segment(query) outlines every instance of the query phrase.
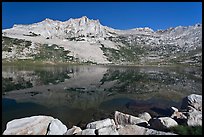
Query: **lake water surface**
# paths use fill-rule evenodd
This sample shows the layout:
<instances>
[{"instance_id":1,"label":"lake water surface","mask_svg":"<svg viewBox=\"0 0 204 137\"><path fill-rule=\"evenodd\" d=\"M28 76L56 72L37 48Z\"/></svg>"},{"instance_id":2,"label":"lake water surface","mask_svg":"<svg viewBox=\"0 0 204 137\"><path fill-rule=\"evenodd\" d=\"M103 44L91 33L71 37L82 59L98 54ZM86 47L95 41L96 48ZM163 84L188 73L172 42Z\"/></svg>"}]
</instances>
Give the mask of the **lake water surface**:
<instances>
[{"instance_id":1,"label":"lake water surface","mask_svg":"<svg viewBox=\"0 0 204 137\"><path fill-rule=\"evenodd\" d=\"M180 108L182 98L193 93L202 95L202 68L184 68L179 67L175 68L171 67L131 67L109 66L68 66L58 67L54 66L50 67L25 67L3 66L2 67L2 132L5 130L7 122L14 119L37 115L48 115L59 119L69 128L75 125L82 127L89 122L106 118L113 118L115 110L137 116L140 113L145 111L154 116L158 116L165 115L166 109L172 106Z\"/></svg>"}]
</instances>

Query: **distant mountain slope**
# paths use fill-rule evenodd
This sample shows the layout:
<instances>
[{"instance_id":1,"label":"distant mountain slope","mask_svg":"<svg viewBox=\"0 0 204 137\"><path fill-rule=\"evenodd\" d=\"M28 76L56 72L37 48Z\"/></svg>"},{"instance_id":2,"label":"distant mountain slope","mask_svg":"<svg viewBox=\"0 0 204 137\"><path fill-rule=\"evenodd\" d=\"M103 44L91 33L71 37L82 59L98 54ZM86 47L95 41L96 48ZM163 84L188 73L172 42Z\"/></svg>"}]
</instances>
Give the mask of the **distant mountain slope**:
<instances>
[{"instance_id":1,"label":"distant mountain slope","mask_svg":"<svg viewBox=\"0 0 204 137\"><path fill-rule=\"evenodd\" d=\"M143 28L138 28L127 30L117 30L100 24L99 20L93 20L89 19L85 16L77 19L70 19L64 22L51 20L52 19L46 19L41 22L27 25L15 25L11 28L2 31L2 55L3 61L10 61L24 59L60 62L85 62L101 64L134 64L138 65L145 64L151 65L168 64L187 64L201 66L202 64L202 24L198 24L186 27L180 26L163 30L154 31L150 28L147 27Z\"/></svg>"}]
</instances>

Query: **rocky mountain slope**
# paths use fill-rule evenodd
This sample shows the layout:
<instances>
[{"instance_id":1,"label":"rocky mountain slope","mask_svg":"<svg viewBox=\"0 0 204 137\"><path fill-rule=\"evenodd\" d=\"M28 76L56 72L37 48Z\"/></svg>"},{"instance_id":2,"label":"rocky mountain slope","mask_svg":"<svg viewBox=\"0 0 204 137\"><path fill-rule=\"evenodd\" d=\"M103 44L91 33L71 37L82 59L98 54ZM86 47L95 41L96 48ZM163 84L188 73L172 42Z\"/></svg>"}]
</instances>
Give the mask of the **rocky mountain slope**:
<instances>
[{"instance_id":1,"label":"rocky mountain slope","mask_svg":"<svg viewBox=\"0 0 204 137\"><path fill-rule=\"evenodd\" d=\"M202 24L197 24L193 26L189 26L185 27L181 26L164 30L153 31L152 29L147 27L143 28L138 28L127 30L117 30L100 24L99 20L93 20L89 19L85 16L77 19L70 19L64 22L50 19L46 19L41 22L27 25L15 25L11 28L2 31L2 61L8 61L25 60L57 62L70 62L104 64L125 64L148 65L178 64L184 64L200 66L202 65Z\"/></svg>"}]
</instances>

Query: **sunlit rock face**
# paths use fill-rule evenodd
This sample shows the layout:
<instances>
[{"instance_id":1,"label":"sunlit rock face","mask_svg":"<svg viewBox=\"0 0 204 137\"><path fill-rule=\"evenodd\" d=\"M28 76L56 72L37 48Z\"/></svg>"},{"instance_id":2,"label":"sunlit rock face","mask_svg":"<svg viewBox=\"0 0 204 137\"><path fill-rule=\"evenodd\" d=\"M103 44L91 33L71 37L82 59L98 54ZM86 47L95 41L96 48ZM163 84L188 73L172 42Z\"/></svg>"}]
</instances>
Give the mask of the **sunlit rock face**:
<instances>
[{"instance_id":1,"label":"sunlit rock face","mask_svg":"<svg viewBox=\"0 0 204 137\"><path fill-rule=\"evenodd\" d=\"M192 26L179 26L174 28L170 28L166 30L157 30L155 31L148 27L125 30L118 30L102 25L99 20L94 20L84 16L82 18L70 19L64 22L47 18L41 22L25 25L15 25L9 29L2 30L3 42L2 59L9 61L14 60L20 60L25 59L36 60L36 56L43 54L41 48L46 46L45 44L51 45L54 44L58 46L53 49L55 53L61 46L62 50L69 51L68 55L59 55L63 58L59 58L56 60L66 62L70 61L89 62L100 64L107 64L111 63L116 64L138 64L142 65L147 64L154 65L187 64L201 66L202 64L202 24L196 24ZM58 56L53 54L53 58L47 57L41 58L51 61ZM13 39L6 40L7 37ZM12 44L7 43L9 40Z\"/></svg>"},{"instance_id":2,"label":"sunlit rock face","mask_svg":"<svg viewBox=\"0 0 204 137\"><path fill-rule=\"evenodd\" d=\"M58 38L62 39L74 37L81 37L79 36L86 37L98 37L96 38L102 37L106 37L110 35L110 36L112 35L108 33L108 29L110 28L101 25L99 21L100 20L92 20L88 18L85 16L83 16L83 17L75 19L72 19L72 18L64 22L50 19L47 18L41 22L36 23L27 25L14 25L13 28L4 30L3 34L20 35L25 35L30 36L34 35L38 36L42 36L46 38ZM110 30L112 30L111 27Z\"/></svg>"}]
</instances>

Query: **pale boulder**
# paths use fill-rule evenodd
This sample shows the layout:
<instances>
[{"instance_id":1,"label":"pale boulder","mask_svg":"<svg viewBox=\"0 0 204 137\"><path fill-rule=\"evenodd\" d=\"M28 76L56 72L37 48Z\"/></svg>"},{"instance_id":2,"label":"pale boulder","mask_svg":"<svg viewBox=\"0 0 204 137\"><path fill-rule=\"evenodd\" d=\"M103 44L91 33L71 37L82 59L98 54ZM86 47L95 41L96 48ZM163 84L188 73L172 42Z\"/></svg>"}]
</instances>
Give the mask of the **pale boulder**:
<instances>
[{"instance_id":1,"label":"pale boulder","mask_svg":"<svg viewBox=\"0 0 204 137\"><path fill-rule=\"evenodd\" d=\"M53 119L55 120L52 120L48 128L49 128L47 135L62 135L67 131L67 127L59 120L57 119Z\"/></svg>"},{"instance_id":2,"label":"pale boulder","mask_svg":"<svg viewBox=\"0 0 204 137\"><path fill-rule=\"evenodd\" d=\"M129 125L127 124L133 125L137 125L135 124L139 125L146 126L148 125L148 122L145 120L138 117L135 117L131 115L126 114L116 111L115 112L115 122L117 126L120 125Z\"/></svg>"},{"instance_id":3,"label":"pale boulder","mask_svg":"<svg viewBox=\"0 0 204 137\"><path fill-rule=\"evenodd\" d=\"M117 131L115 126L107 126L109 127L104 127L97 130L97 134L100 135L119 135L119 133Z\"/></svg>"},{"instance_id":4,"label":"pale boulder","mask_svg":"<svg viewBox=\"0 0 204 137\"><path fill-rule=\"evenodd\" d=\"M96 121L92 122L86 125L88 126L85 128L90 129L98 129L109 126L115 126L115 123L113 119L111 119L107 118L107 119Z\"/></svg>"},{"instance_id":5,"label":"pale boulder","mask_svg":"<svg viewBox=\"0 0 204 137\"><path fill-rule=\"evenodd\" d=\"M198 111L192 107L189 107L189 112L187 112L187 125L190 126L202 126L202 111Z\"/></svg>"},{"instance_id":6,"label":"pale boulder","mask_svg":"<svg viewBox=\"0 0 204 137\"><path fill-rule=\"evenodd\" d=\"M202 111L202 95L192 94L188 96L183 99L182 102L181 108L184 109L188 109L188 106L190 106L194 108L199 111Z\"/></svg>"},{"instance_id":7,"label":"pale boulder","mask_svg":"<svg viewBox=\"0 0 204 137\"><path fill-rule=\"evenodd\" d=\"M82 131L80 127L74 126L70 129L68 130L67 131L64 135L74 135L81 132Z\"/></svg>"},{"instance_id":8,"label":"pale boulder","mask_svg":"<svg viewBox=\"0 0 204 137\"><path fill-rule=\"evenodd\" d=\"M169 117L161 117L159 118L153 118L150 122L150 126L155 129L162 130L172 127L179 125L178 124L175 120Z\"/></svg>"},{"instance_id":9,"label":"pale boulder","mask_svg":"<svg viewBox=\"0 0 204 137\"><path fill-rule=\"evenodd\" d=\"M156 130L143 127L136 125L128 125L124 126L118 129L119 136L120 135L177 135L173 133L160 131Z\"/></svg>"},{"instance_id":10,"label":"pale boulder","mask_svg":"<svg viewBox=\"0 0 204 137\"><path fill-rule=\"evenodd\" d=\"M29 117L17 119L11 121L7 123L6 128L6 129L3 133L3 135L45 135L47 134L47 130L50 123L54 118L50 116L31 116L33 117Z\"/></svg>"},{"instance_id":11,"label":"pale boulder","mask_svg":"<svg viewBox=\"0 0 204 137\"><path fill-rule=\"evenodd\" d=\"M86 129L82 130L82 131L77 133L76 135L97 135L95 133L95 129Z\"/></svg>"},{"instance_id":12,"label":"pale boulder","mask_svg":"<svg viewBox=\"0 0 204 137\"><path fill-rule=\"evenodd\" d=\"M151 115L149 113L145 112L140 114L139 113L138 117L147 121L149 121L151 119Z\"/></svg>"}]
</instances>

